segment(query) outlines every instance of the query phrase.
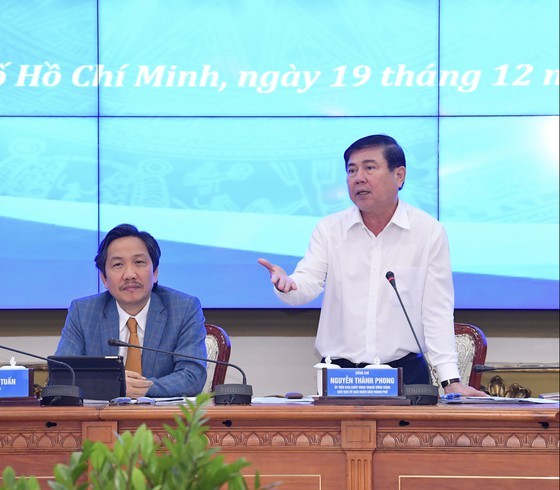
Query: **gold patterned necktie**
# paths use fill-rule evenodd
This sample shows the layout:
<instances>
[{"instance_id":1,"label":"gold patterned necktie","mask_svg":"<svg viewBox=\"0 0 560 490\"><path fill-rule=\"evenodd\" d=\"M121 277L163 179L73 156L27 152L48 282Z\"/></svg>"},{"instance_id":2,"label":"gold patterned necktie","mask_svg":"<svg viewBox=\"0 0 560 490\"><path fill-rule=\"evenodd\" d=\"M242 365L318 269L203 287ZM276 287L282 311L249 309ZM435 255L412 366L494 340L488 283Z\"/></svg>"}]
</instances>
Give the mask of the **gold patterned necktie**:
<instances>
[{"instance_id":1,"label":"gold patterned necktie","mask_svg":"<svg viewBox=\"0 0 560 490\"><path fill-rule=\"evenodd\" d=\"M142 375L141 349L133 348L128 347L127 358L125 367L127 371L128 370L136 372ZM130 344L140 345L137 330L138 324L135 318L130 317L127 322L127 326L130 332L129 341Z\"/></svg>"}]
</instances>

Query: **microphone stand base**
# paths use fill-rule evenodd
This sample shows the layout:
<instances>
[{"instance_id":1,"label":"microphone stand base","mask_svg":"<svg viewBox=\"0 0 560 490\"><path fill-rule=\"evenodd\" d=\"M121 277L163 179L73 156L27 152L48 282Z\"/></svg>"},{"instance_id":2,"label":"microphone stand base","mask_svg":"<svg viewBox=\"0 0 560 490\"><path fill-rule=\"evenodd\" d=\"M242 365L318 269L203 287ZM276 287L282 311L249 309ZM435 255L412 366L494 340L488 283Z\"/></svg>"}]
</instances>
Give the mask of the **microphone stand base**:
<instances>
[{"instance_id":1,"label":"microphone stand base","mask_svg":"<svg viewBox=\"0 0 560 490\"><path fill-rule=\"evenodd\" d=\"M41 406L83 406L83 400L79 386L65 385L53 385L51 386L47 386L42 389L41 396Z\"/></svg>"},{"instance_id":2,"label":"microphone stand base","mask_svg":"<svg viewBox=\"0 0 560 490\"><path fill-rule=\"evenodd\" d=\"M223 384L214 386L214 401L215 405L247 405L251 404L253 392L251 385L243 384Z\"/></svg>"},{"instance_id":3,"label":"microphone stand base","mask_svg":"<svg viewBox=\"0 0 560 490\"><path fill-rule=\"evenodd\" d=\"M409 385L403 385L403 395L411 401L411 405L437 405L439 398L439 390L437 386L430 384L413 384Z\"/></svg>"}]
</instances>

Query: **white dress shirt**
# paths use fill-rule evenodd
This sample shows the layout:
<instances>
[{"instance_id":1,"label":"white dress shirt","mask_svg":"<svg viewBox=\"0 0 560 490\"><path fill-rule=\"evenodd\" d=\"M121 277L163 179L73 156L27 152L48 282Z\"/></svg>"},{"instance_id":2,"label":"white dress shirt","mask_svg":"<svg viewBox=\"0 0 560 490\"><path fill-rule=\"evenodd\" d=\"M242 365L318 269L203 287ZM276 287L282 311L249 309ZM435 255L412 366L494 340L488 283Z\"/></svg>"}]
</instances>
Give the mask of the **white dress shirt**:
<instances>
[{"instance_id":1,"label":"white dress shirt","mask_svg":"<svg viewBox=\"0 0 560 490\"><path fill-rule=\"evenodd\" d=\"M147 322L147 317L151 299L149 298L147 303L141 311L136 316L132 316L123 310L117 302L117 308L119 316L119 340L126 342L129 342L130 335L130 331L127 326L128 319L132 317L136 319L138 325L137 328L137 333L139 340L139 345L143 346L144 335ZM128 347L119 347L118 355L123 356L125 364L126 363Z\"/></svg>"},{"instance_id":2,"label":"white dress shirt","mask_svg":"<svg viewBox=\"0 0 560 490\"><path fill-rule=\"evenodd\" d=\"M387 271L394 271L397 287L423 351L429 353L430 362L436 367L440 381L459 377L453 325L454 294L447 236L442 225L426 213L399 200L397 208L389 224L377 237L365 227L359 209L355 206L321 219L314 230L306 253L291 276L297 285L297 290L285 294L274 289L280 299L289 305L301 305L313 300L325 289L315 346L321 357L344 358L357 363L366 362L373 363L377 357L383 363L394 361L412 352L418 352L418 347L394 290L386 278Z\"/></svg>"}]
</instances>

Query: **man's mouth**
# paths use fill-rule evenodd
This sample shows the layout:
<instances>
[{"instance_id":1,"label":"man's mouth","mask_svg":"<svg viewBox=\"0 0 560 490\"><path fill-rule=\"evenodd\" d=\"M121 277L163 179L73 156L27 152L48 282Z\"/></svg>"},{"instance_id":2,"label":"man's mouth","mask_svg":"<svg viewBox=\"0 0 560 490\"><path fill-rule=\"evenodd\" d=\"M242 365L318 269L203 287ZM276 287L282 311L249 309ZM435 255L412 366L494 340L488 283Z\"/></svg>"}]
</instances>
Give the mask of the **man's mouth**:
<instances>
[{"instance_id":1,"label":"man's mouth","mask_svg":"<svg viewBox=\"0 0 560 490\"><path fill-rule=\"evenodd\" d=\"M127 284L122 287L121 290L126 291L130 291L138 289L142 288L141 287L141 285L136 283L129 283L131 284Z\"/></svg>"},{"instance_id":2,"label":"man's mouth","mask_svg":"<svg viewBox=\"0 0 560 490\"><path fill-rule=\"evenodd\" d=\"M369 194L369 191L365 190L359 190L361 191L357 191L356 194L357 196L361 196Z\"/></svg>"}]
</instances>

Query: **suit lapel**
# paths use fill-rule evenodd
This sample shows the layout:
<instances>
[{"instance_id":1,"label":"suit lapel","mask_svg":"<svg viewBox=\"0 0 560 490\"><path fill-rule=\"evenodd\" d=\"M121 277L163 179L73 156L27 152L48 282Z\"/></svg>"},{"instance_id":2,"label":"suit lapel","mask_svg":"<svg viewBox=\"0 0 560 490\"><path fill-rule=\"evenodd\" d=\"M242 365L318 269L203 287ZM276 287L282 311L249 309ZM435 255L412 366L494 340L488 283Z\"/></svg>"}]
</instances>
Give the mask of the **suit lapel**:
<instances>
[{"instance_id":1,"label":"suit lapel","mask_svg":"<svg viewBox=\"0 0 560 490\"><path fill-rule=\"evenodd\" d=\"M168 313L158 295L152 291L146 326L144 334L144 341L143 346L156 349L160 347L165 327L167 321ZM145 350L142 356L142 367L144 375L148 376L155 371L157 357L159 354Z\"/></svg>"},{"instance_id":2,"label":"suit lapel","mask_svg":"<svg viewBox=\"0 0 560 490\"><path fill-rule=\"evenodd\" d=\"M101 355L118 355L118 347L108 345L108 339L119 339L119 317L115 299L110 295L108 293L108 299L105 305L100 331L101 341Z\"/></svg>"}]
</instances>

